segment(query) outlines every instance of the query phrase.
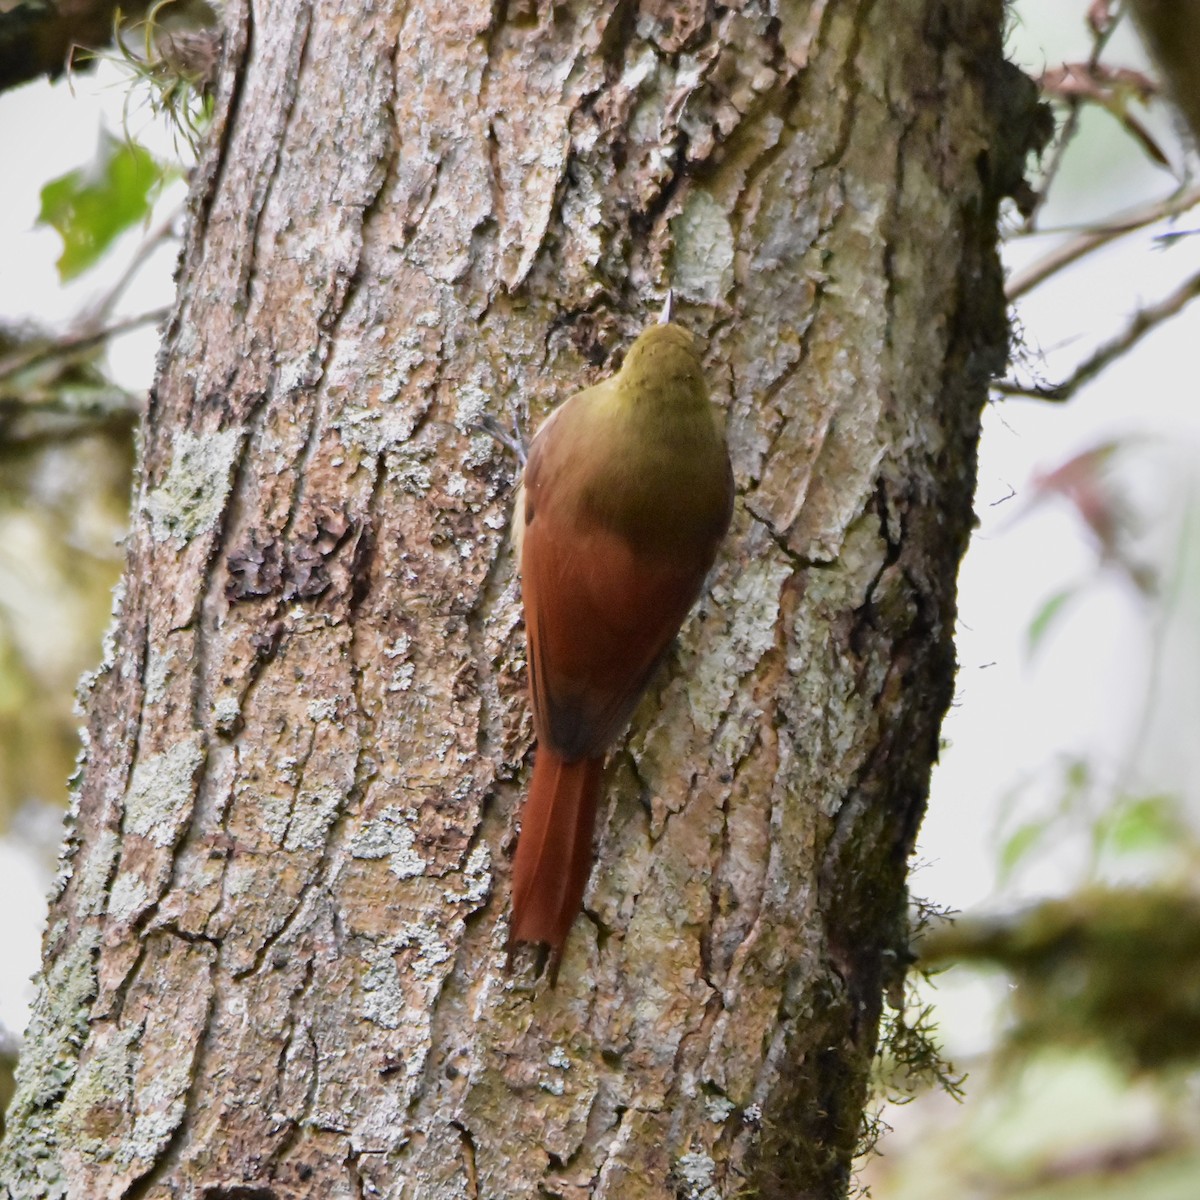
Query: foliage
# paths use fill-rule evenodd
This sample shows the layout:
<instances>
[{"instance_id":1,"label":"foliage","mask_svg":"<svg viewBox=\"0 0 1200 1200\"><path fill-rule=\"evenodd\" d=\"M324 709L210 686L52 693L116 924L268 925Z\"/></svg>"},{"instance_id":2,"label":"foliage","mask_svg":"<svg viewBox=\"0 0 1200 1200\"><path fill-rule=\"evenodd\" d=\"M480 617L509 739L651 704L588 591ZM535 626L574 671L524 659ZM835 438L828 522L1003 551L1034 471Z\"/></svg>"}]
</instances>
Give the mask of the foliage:
<instances>
[{"instance_id":1,"label":"foliage","mask_svg":"<svg viewBox=\"0 0 1200 1200\"><path fill-rule=\"evenodd\" d=\"M88 167L76 169L48 182L42 189L39 222L55 229L63 240L63 251L57 263L61 281L66 282L93 266L104 255L118 235L149 216L154 190L162 184L167 171L149 152L132 140L122 141L102 131L95 158Z\"/></svg>"}]
</instances>

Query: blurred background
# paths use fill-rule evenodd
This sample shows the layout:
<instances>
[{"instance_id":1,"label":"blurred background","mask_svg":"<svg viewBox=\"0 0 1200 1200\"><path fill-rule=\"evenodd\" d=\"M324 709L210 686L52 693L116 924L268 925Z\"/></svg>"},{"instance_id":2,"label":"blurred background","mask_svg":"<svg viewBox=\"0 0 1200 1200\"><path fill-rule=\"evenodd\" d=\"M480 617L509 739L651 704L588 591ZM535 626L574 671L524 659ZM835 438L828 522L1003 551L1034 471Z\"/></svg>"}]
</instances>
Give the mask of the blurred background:
<instances>
[{"instance_id":1,"label":"blurred background","mask_svg":"<svg viewBox=\"0 0 1200 1200\"><path fill-rule=\"evenodd\" d=\"M1200 323L1200 195L1182 122L1156 89L1157 72L1117 4L1024 0L1010 13L1009 55L1041 83L1059 125L1029 196L1006 212L1005 252L1015 321L1014 362L984 415L975 536L960 575L959 678L912 883L921 969L889 1015L874 1107L857 1185L885 1198L1094 1196L1159 1200L1200 1196L1200 743L1200 397L1194 363ZM6 271L0 282L0 906L0 1057L11 1061L24 1026L80 724L72 702L79 675L97 665L121 563L137 414L153 374L158 321L170 303L192 140L204 121L204 55L162 19L69 80L31 82L0 94L0 161L15 165L0 193L0 235Z\"/></svg>"},{"instance_id":2,"label":"blurred background","mask_svg":"<svg viewBox=\"0 0 1200 1200\"><path fill-rule=\"evenodd\" d=\"M978 527L960 573L959 676L910 886L928 927L916 946L922 968L880 1062L877 1149L861 1166L859 1183L879 1200L991 1197L1171 1200L1200 1197L1200 841L1200 398L1195 363L1200 336L1200 254L1200 196L1190 175L1195 163L1182 120L1154 89L1158 74L1119 5L1030 1L1012 6L1009 56L1043 85L1059 130L1031 181L1042 197L1033 217L1009 210L1004 249L1014 321L1013 365L985 413L976 504Z\"/></svg>"}]
</instances>

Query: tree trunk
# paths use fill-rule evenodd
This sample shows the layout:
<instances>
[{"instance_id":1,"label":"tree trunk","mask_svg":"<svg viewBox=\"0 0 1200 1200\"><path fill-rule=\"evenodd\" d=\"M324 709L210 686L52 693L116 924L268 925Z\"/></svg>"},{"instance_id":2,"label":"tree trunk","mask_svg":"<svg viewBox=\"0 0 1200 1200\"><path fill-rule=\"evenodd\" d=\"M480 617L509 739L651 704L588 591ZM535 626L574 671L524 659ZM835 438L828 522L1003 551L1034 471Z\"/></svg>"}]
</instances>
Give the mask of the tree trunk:
<instances>
[{"instance_id":1,"label":"tree trunk","mask_svg":"<svg viewBox=\"0 0 1200 1200\"><path fill-rule=\"evenodd\" d=\"M766 5L392 2L231 2L216 124L195 183L180 289L148 415L127 574L107 659L88 694L89 737L1 1174L11 1197L269 1199L311 1197L829 1197L843 1193L860 1125L884 990L902 978L906 954L906 869L953 680L954 574L970 528L978 415L1006 345L995 227L999 198L1020 181L1033 95L1001 58L1001 0ZM703 600L609 765L596 866L554 990L525 951L504 971L511 850L531 749L518 586L506 533L516 464L478 424L485 415L530 429L556 401L609 371L673 284L681 321L706 339L710 384L727 417L739 496L731 536Z\"/></svg>"}]
</instances>

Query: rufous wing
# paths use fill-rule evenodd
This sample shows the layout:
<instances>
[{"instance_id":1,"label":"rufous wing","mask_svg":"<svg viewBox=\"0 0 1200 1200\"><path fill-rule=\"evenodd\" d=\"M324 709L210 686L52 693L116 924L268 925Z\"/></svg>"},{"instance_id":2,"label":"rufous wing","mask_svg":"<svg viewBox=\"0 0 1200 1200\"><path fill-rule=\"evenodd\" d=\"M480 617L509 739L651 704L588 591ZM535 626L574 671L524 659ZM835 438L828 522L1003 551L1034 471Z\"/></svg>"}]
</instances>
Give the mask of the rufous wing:
<instances>
[{"instance_id":1,"label":"rufous wing","mask_svg":"<svg viewBox=\"0 0 1200 1200\"><path fill-rule=\"evenodd\" d=\"M522 573L534 723L540 745L550 745L568 761L603 754L623 729L655 669L698 594L710 562L692 563L637 553L620 535L597 526L569 529L548 504L539 509L525 531Z\"/></svg>"}]
</instances>

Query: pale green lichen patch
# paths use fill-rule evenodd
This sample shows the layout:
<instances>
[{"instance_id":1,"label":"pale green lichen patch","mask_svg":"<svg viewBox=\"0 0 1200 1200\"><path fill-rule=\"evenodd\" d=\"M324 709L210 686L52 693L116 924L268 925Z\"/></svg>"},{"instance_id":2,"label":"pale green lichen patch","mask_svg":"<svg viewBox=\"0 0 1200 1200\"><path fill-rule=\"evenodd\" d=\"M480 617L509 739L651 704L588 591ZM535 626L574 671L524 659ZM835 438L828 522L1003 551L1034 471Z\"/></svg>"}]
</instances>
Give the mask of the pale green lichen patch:
<instances>
[{"instance_id":1,"label":"pale green lichen patch","mask_svg":"<svg viewBox=\"0 0 1200 1200\"><path fill-rule=\"evenodd\" d=\"M390 660L405 655L410 651L412 644L411 636L401 633L391 645L385 647L383 653Z\"/></svg>"},{"instance_id":2,"label":"pale green lichen patch","mask_svg":"<svg viewBox=\"0 0 1200 1200\"><path fill-rule=\"evenodd\" d=\"M55 873L48 898L51 909L57 904L72 877L81 847L79 832L80 795L83 773L87 763L90 742L86 727L80 730L81 745L75 761L75 769L68 781L69 797L69 806L64 818L62 838L60 843Z\"/></svg>"},{"instance_id":3,"label":"pale green lichen patch","mask_svg":"<svg viewBox=\"0 0 1200 1200\"><path fill-rule=\"evenodd\" d=\"M739 571L731 589L731 597L725 611L731 615L728 639L737 669L744 672L752 669L777 640L781 591L793 569L790 563L779 557L764 555L747 564Z\"/></svg>"},{"instance_id":4,"label":"pale green lichen patch","mask_svg":"<svg viewBox=\"0 0 1200 1200\"><path fill-rule=\"evenodd\" d=\"M159 1150L168 1140L183 1118L185 1107L185 1098L180 1090L173 1095L168 1096L163 1107L137 1114L131 1136L119 1146L116 1156L117 1162L123 1166L139 1163L153 1162ZM156 1089L161 1091L168 1081L161 1077L155 1083Z\"/></svg>"},{"instance_id":5,"label":"pale green lichen patch","mask_svg":"<svg viewBox=\"0 0 1200 1200\"><path fill-rule=\"evenodd\" d=\"M549 1066L553 1069L553 1073L543 1075L539 1082L539 1087L544 1091L556 1096L564 1096L565 1088L564 1074L571 1068L571 1059L561 1046L554 1046L550 1052L547 1059Z\"/></svg>"},{"instance_id":6,"label":"pale green lichen patch","mask_svg":"<svg viewBox=\"0 0 1200 1200\"><path fill-rule=\"evenodd\" d=\"M145 838L161 848L175 843L191 811L197 775L204 760L204 750L202 738L197 734L178 742L168 750L136 764L125 802L125 832Z\"/></svg>"},{"instance_id":7,"label":"pale green lichen patch","mask_svg":"<svg viewBox=\"0 0 1200 1200\"><path fill-rule=\"evenodd\" d=\"M314 348L299 357L278 363L278 377L275 384L280 394L286 394L312 387L320 380L322 371L322 354L318 349Z\"/></svg>"},{"instance_id":8,"label":"pale green lichen patch","mask_svg":"<svg viewBox=\"0 0 1200 1200\"><path fill-rule=\"evenodd\" d=\"M628 92L636 92L644 81L652 75L657 65L658 58L653 46L645 44L630 55L620 80L621 89ZM652 131L641 130L637 132L644 134Z\"/></svg>"},{"instance_id":9,"label":"pale green lichen patch","mask_svg":"<svg viewBox=\"0 0 1200 1200\"><path fill-rule=\"evenodd\" d=\"M18 1095L24 1090L34 1106L40 1107L56 1096L73 1076L77 1063L77 1046L81 1045L88 1026L89 1005L96 993L95 955L100 945L99 928L90 926L79 934L68 950L56 961L40 987L17 1070Z\"/></svg>"},{"instance_id":10,"label":"pale green lichen patch","mask_svg":"<svg viewBox=\"0 0 1200 1200\"><path fill-rule=\"evenodd\" d=\"M185 541L215 528L224 510L231 486L233 466L245 436L244 430L238 426L224 431L198 435L187 432L177 434L171 466L163 483L148 495L146 506L155 540L163 540L173 537Z\"/></svg>"},{"instance_id":11,"label":"pale green lichen patch","mask_svg":"<svg viewBox=\"0 0 1200 1200\"><path fill-rule=\"evenodd\" d=\"M720 1194L716 1186L715 1175L715 1162L708 1154L692 1152L682 1155L676 1165L676 1174L682 1185L680 1195L689 1200L720 1200Z\"/></svg>"},{"instance_id":12,"label":"pale green lichen patch","mask_svg":"<svg viewBox=\"0 0 1200 1200\"><path fill-rule=\"evenodd\" d=\"M562 225L568 236L578 244L578 250L566 259L580 261L593 268L600 262L605 249L603 196L597 183L595 166L580 158L573 166L577 169L576 186L567 190L562 202Z\"/></svg>"},{"instance_id":13,"label":"pale green lichen patch","mask_svg":"<svg viewBox=\"0 0 1200 1200\"><path fill-rule=\"evenodd\" d=\"M855 589L851 595L841 600L842 604L858 607L866 602L868 594L875 585L881 568L887 560L888 546L881 533L877 516L871 512L862 512L847 528L839 557L839 562L848 584Z\"/></svg>"},{"instance_id":14,"label":"pale green lichen patch","mask_svg":"<svg viewBox=\"0 0 1200 1200\"><path fill-rule=\"evenodd\" d=\"M221 696L216 699L213 705L213 715L214 725L218 732L227 734L234 730L241 715L241 707L237 698L233 696Z\"/></svg>"},{"instance_id":15,"label":"pale green lichen patch","mask_svg":"<svg viewBox=\"0 0 1200 1200\"><path fill-rule=\"evenodd\" d=\"M412 450L407 447L398 447L390 453L387 460L387 479L400 485L403 490L411 495L422 496L427 494L433 483L433 473L427 461L427 455L423 449Z\"/></svg>"},{"instance_id":16,"label":"pale green lichen patch","mask_svg":"<svg viewBox=\"0 0 1200 1200\"><path fill-rule=\"evenodd\" d=\"M489 433L477 432L471 436L467 450L462 459L463 465L470 469L476 469L489 462L496 448L496 443Z\"/></svg>"},{"instance_id":17,"label":"pale green lichen patch","mask_svg":"<svg viewBox=\"0 0 1200 1200\"><path fill-rule=\"evenodd\" d=\"M113 1153L112 1135L124 1120L129 1103L129 1081L135 1057L134 1049L139 1036L137 1026L99 1033L93 1037L92 1053L75 1078L53 1118L58 1138L75 1152L94 1161L111 1157Z\"/></svg>"},{"instance_id":18,"label":"pale green lichen patch","mask_svg":"<svg viewBox=\"0 0 1200 1200\"><path fill-rule=\"evenodd\" d=\"M470 433L476 428L487 414L490 404L490 398L483 388L474 383L466 382L459 385L455 390L455 412L453 420L455 426L461 433Z\"/></svg>"},{"instance_id":19,"label":"pale green lichen patch","mask_svg":"<svg viewBox=\"0 0 1200 1200\"><path fill-rule=\"evenodd\" d=\"M393 671L392 676L386 686L386 691L390 693L405 692L411 689L415 676L415 665L410 662L403 662Z\"/></svg>"},{"instance_id":20,"label":"pale green lichen patch","mask_svg":"<svg viewBox=\"0 0 1200 1200\"><path fill-rule=\"evenodd\" d=\"M712 601L729 620L720 642L698 664L687 693L693 720L700 729L714 730L727 710L737 680L750 673L765 653L776 644L782 588L794 569L782 557L763 554L748 561L734 579L713 588Z\"/></svg>"},{"instance_id":21,"label":"pale green lichen patch","mask_svg":"<svg viewBox=\"0 0 1200 1200\"><path fill-rule=\"evenodd\" d=\"M430 981L437 977L439 965L449 960L451 951L437 936L432 927L421 923L409 923L400 930L393 942L397 950L415 946L417 952L411 960L412 971L419 978Z\"/></svg>"},{"instance_id":22,"label":"pale green lichen patch","mask_svg":"<svg viewBox=\"0 0 1200 1200\"><path fill-rule=\"evenodd\" d=\"M340 435L344 446L358 448L371 458L377 457L382 451L401 445L411 437L420 415L407 407L385 408L365 408L347 406L334 426Z\"/></svg>"},{"instance_id":23,"label":"pale green lichen patch","mask_svg":"<svg viewBox=\"0 0 1200 1200\"><path fill-rule=\"evenodd\" d=\"M133 1104L136 1110L132 1129L116 1148L115 1161L123 1167L154 1162L183 1119L194 1066L193 1045L188 1041L174 1040L175 1052L157 1055L150 1070L144 1057L133 1085ZM195 1007L206 1004L210 987L198 988L191 1001L170 1017L175 1039L195 1037ZM164 1045L168 1035L166 1015L160 1014L157 1019L151 1018L144 1035L140 1029L136 1033L151 1045Z\"/></svg>"},{"instance_id":24,"label":"pale green lichen patch","mask_svg":"<svg viewBox=\"0 0 1200 1200\"><path fill-rule=\"evenodd\" d=\"M332 720L336 717L337 709L337 701L329 697L311 701L308 706L308 715L312 721L317 722L324 720Z\"/></svg>"},{"instance_id":25,"label":"pale green lichen patch","mask_svg":"<svg viewBox=\"0 0 1200 1200\"><path fill-rule=\"evenodd\" d=\"M490 847L485 843L480 843L469 854L462 876L464 886L462 891L451 895L454 900L475 905L482 904L486 898L490 889L492 880Z\"/></svg>"},{"instance_id":26,"label":"pale green lichen patch","mask_svg":"<svg viewBox=\"0 0 1200 1200\"><path fill-rule=\"evenodd\" d=\"M318 850L324 846L326 833L336 817L342 802L342 793L334 786L318 789L305 789L299 794L294 805L284 845L286 850Z\"/></svg>"},{"instance_id":27,"label":"pale green lichen patch","mask_svg":"<svg viewBox=\"0 0 1200 1200\"><path fill-rule=\"evenodd\" d=\"M120 839L114 831L106 830L98 836L80 870L77 888L77 902L80 913L87 916L98 915L103 912L106 904L108 880L120 849Z\"/></svg>"},{"instance_id":28,"label":"pale green lichen patch","mask_svg":"<svg viewBox=\"0 0 1200 1200\"><path fill-rule=\"evenodd\" d=\"M351 853L356 857L366 860L388 858L391 872L399 879L413 878L422 875L427 867L425 861L414 849L415 840L410 815L397 806L388 806L360 828L351 845Z\"/></svg>"},{"instance_id":29,"label":"pale green lichen patch","mask_svg":"<svg viewBox=\"0 0 1200 1200\"><path fill-rule=\"evenodd\" d=\"M176 644L172 640L164 646L152 643L148 650L145 674L146 704L156 704L164 698L172 678L172 667L178 658Z\"/></svg>"},{"instance_id":30,"label":"pale green lichen patch","mask_svg":"<svg viewBox=\"0 0 1200 1200\"><path fill-rule=\"evenodd\" d=\"M398 1029L401 1025L406 1003L396 965L389 950L385 950L379 958L369 964L362 981L364 997L363 1014L366 1019L386 1029Z\"/></svg>"},{"instance_id":31,"label":"pale green lichen patch","mask_svg":"<svg viewBox=\"0 0 1200 1200\"><path fill-rule=\"evenodd\" d=\"M81 676L76 695L76 713L81 716L85 715L87 698L99 677L113 668L117 661L117 640L120 623L120 614L126 591L125 578L121 577L111 590L110 620L102 637L101 658L99 666L93 672L86 672Z\"/></svg>"},{"instance_id":32,"label":"pale green lichen patch","mask_svg":"<svg viewBox=\"0 0 1200 1200\"><path fill-rule=\"evenodd\" d=\"M111 918L119 922L129 921L145 907L150 897L146 884L136 875L129 872L124 872L115 879L109 892L108 913Z\"/></svg>"},{"instance_id":33,"label":"pale green lichen patch","mask_svg":"<svg viewBox=\"0 0 1200 1200\"><path fill-rule=\"evenodd\" d=\"M62 1096L77 1072L80 1048L87 1037L91 1002L97 991L95 958L100 945L99 927L87 926L41 980L16 1073L16 1091L6 1115L10 1135L0 1158L0 1179L7 1180L12 1200L58 1200L66 1195L61 1158L60 1130L48 1109Z\"/></svg>"},{"instance_id":34,"label":"pale green lichen patch","mask_svg":"<svg viewBox=\"0 0 1200 1200\"><path fill-rule=\"evenodd\" d=\"M733 234L727 214L708 192L696 189L690 193L680 214L671 220L671 232L674 238L673 287L682 298L704 304L716 304L722 300L733 283L734 242Z\"/></svg>"}]
</instances>

